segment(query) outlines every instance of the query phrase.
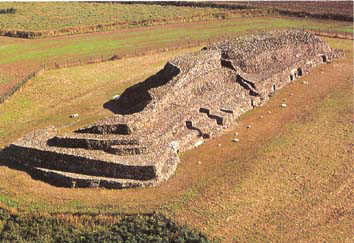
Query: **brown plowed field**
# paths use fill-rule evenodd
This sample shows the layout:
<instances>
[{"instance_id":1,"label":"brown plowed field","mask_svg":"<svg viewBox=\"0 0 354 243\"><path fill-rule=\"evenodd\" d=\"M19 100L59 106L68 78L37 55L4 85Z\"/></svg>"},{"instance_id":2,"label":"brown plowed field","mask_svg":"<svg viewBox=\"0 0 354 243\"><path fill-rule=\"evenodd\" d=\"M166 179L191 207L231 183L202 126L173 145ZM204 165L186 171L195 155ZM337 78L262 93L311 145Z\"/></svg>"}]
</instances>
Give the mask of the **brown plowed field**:
<instances>
[{"instance_id":1,"label":"brown plowed field","mask_svg":"<svg viewBox=\"0 0 354 243\"><path fill-rule=\"evenodd\" d=\"M330 17L331 15L346 18L353 18L353 1L271 1L267 2L263 1L261 2L251 2L250 5L262 8L265 7L269 7L292 12L296 12L301 13L320 16L323 15L323 17L328 16Z\"/></svg>"}]
</instances>

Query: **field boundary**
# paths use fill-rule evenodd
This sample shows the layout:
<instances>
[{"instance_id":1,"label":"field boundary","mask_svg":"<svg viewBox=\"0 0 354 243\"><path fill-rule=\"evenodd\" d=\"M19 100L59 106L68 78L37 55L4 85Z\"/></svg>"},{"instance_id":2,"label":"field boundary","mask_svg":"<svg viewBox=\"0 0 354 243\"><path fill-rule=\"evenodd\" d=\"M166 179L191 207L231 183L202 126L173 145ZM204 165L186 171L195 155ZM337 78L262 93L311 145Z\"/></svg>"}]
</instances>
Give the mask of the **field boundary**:
<instances>
[{"instance_id":1,"label":"field boundary","mask_svg":"<svg viewBox=\"0 0 354 243\"><path fill-rule=\"evenodd\" d=\"M280 14L278 15L293 17L308 17L318 19L324 19L335 20L351 22L353 21L353 17L336 14L322 14L308 13L301 11L300 12L296 11L285 10L276 8L272 8L274 12Z\"/></svg>"},{"instance_id":2,"label":"field boundary","mask_svg":"<svg viewBox=\"0 0 354 243\"><path fill-rule=\"evenodd\" d=\"M4 103L7 99L11 97L14 93L22 87L26 82L35 77L40 73L44 71L44 69L41 65L41 67L34 71L33 71L24 78L18 82L7 92L2 96L0 96L0 104Z\"/></svg>"},{"instance_id":3,"label":"field boundary","mask_svg":"<svg viewBox=\"0 0 354 243\"><path fill-rule=\"evenodd\" d=\"M100 63L118 60L124 58L143 56L150 54L160 53L173 50L184 49L195 47L203 44L209 42L207 41L203 42L194 42L190 44L184 45L183 48L177 46L170 48L164 48L144 51L142 52L136 52L132 54L119 54L101 55L90 57L85 58L69 59L62 61L55 61L42 64L36 69L27 75L18 82L7 92L0 96L0 104L2 104L31 79L35 77L41 73L46 71L58 69L65 68L80 66L91 64Z\"/></svg>"},{"instance_id":4,"label":"field boundary","mask_svg":"<svg viewBox=\"0 0 354 243\"><path fill-rule=\"evenodd\" d=\"M311 32L316 35L319 36L334 38L342 39L346 39L353 40L354 38L353 34L349 33L342 32L328 31L324 31L313 29L307 29L307 31Z\"/></svg>"}]
</instances>

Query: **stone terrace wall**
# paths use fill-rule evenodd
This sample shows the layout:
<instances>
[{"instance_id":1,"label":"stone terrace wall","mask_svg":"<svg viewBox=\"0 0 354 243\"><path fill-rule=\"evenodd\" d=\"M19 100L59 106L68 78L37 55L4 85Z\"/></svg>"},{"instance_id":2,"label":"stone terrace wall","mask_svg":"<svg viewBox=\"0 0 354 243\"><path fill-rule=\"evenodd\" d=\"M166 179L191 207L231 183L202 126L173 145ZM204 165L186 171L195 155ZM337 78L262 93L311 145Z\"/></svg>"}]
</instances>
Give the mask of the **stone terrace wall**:
<instances>
[{"instance_id":1,"label":"stone terrace wall","mask_svg":"<svg viewBox=\"0 0 354 243\"><path fill-rule=\"evenodd\" d=\"M178 152L198 146L205 140L219 134L245 112L265 103L274 92L308 72L316 65L328 62L343 55L342 51L330 49L320 38L308 32L294 31L276 31L223 41L206 47L199 52L188 54L169 61L161 71L144 81L125 90L118 100L113 100L109 102L115 116L104 119L70 134L61 135L52 129L32 133L9 146L6 150L8 157L31 168L32 172L44 180L59 186L125 188L123 187L153 186L165 181L173 175L179 162Z\"/></svg>"}]
</instances>

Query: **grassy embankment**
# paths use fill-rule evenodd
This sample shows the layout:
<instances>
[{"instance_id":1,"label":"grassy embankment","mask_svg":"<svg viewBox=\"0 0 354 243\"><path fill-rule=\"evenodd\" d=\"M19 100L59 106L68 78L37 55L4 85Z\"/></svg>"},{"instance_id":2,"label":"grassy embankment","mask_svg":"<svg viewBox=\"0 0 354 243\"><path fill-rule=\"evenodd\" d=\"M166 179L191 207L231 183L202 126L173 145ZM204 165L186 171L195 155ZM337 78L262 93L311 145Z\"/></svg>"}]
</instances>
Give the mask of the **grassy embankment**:
<instances>
[{"instance_id":1,"label":"grassy embankment","mask_svg":"<svg viewBox=\"0 0 354 243\"><path fill-rule=\"evenodd\" d=\"M241 117L239 130L241 142L236 145L231 143L232 131L182 156L182 162L173 178L160 187L117 191L105 190L57 188L41 182L32 180L27 174L4 166L0 167L1 179L1 201L6 207L19 212L76 213L90 214L105 213L126 213L159 211L182 223L186 223L212 235L243 240L300 240L347 239L350 235L350 215L352 211L348 189L353 183L350 176L348 151L352 132L350 125L352 101L351 87L353 78L352 55L352 41L327 39L332 46L346 49L347 56L345 60L318 67L313 72L281 91L264 107L255 110ZM110 114L101 107L105 101L133 83L140 81L159 70L167 59L185 51L174 51L147 56L125 59L113 62L49 71L33 80L0 107L2 144L9 142L30 130L52 124L59 126L70 125L68 129L87 123ZM67 116L74 112L80 112L80 120L73 123ZM286 102L289 107L281 111L279 107L280 102ZM252 128L246 131L245 126L252 122ZM302 84L302 80L310 81L308 85ZM221 150L216 144L222 144ZM27 188L25 192L19 188Z\"/></svg>"}]
</instances>

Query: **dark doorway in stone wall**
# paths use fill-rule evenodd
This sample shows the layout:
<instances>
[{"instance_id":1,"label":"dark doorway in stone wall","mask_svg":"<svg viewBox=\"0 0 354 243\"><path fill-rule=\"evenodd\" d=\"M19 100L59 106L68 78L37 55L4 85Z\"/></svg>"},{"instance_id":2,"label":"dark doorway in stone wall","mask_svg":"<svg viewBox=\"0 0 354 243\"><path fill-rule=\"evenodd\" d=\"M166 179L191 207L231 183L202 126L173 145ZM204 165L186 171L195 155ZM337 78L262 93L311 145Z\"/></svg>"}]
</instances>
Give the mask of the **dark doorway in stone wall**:
<instances>
[{"instance_id":1,"label":"dark doorway in stone wall","mask_svg":"<svg viewBox=\"0 0 354 243\"><path fill-rule=\"evenodd\" d=\"M198 127L193 126L192 121L186 121L186 127L191 130L194 130L198 132L198 137L203 137L201 138L206 139L210 138L210 135L206 133L204 133L200 130L202 129L196 128Z\"/></svg>"},{"instance_id":2,"label":"dark doorway in stone wall","mask_svg":"<svg viewBox=\"0 0 354 243\"><path fill-rule=\"evenodd\" d=\"M274 83L272 86L272 92L274 93L276 90L276 85Z\"/></svg>"},{"instance_id":3,"label":"dark doorway in stone wall","mask_svg":"<svg viewBox=\"0 0 354 243\"><path fill-rule=\"evenodd\" d=\"M298 76L302 76L303 74L302 69L299 67L297 70L297 74Z\"/></svg>"},{"instance_id":4,"label":"dark doorway in stone wall","mask_svg":"<svg viewBox=\"0 0 354 243\"><path fill-rule=\"evenodd\" d=\"M325 63L327 62L327 57L325 55L321 55L322 62Z\"/></svg>"},{"instance_id":5,"label":"dark doorway in stone wall","mask_svg":"<svg viewBox=\"0 0 354 243\"><path fill-rule=\"evenodd\" d=\"M289 77L290 81L293 81L294 79L294 75L292 74L291 73Z\"/></svg>"}]
</instances>

